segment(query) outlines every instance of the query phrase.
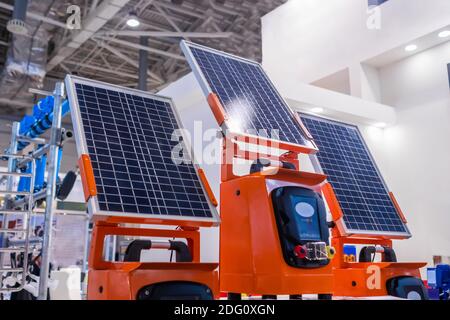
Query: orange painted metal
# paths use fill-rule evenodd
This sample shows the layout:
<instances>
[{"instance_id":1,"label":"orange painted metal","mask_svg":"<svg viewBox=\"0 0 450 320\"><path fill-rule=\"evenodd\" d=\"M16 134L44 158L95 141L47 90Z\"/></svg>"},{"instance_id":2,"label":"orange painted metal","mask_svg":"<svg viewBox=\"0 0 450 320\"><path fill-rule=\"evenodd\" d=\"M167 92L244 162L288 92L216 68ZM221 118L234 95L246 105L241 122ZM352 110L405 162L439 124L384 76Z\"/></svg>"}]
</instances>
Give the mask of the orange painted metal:
<instances>
[{"instance_id":1,"label":"orange painted metal","mask_svg":"<svg viewBox=\"0 0 450 320\"><path fill-rule=\"evenodd\" d=\"M347 267L334 270L335 280L335 285L334 294L337 296L362 297L379 296L385 296L389 295L387 291L386 283L390 279L398 277L408 276L420 278L420 273L419 268L424 267L427 263L392 263L384 262L375 263L348 263ZM373 278L375 277L380 277L377 279Z\"/></svg>"},{"instance_id":2,"label":"orange painted metal","mask_svg":"<svg viewBox=\"0 0 450 320\"><path fill-rule=\"evenodd\" d=\"M347 244L372 245L379 245L392 247L392 240L388 239L371 238L332 237L332 245L336 251L335 259L333 261L334 283L334 292L336 296L349 296L356 297L379 296L384 296L388 295L386 284L389 279L405 276L409 276L421 278L419 269L427 265L423 262L410 262L406 263L396 262L370 262L366 263L348 262L344 261L343 246Z\"/></svg>"},{"instance_id":3,"label":"orange painted metal","mask_svg":"<svg viewBox=\"0 0 450 320\"><path fill-rule=\"evenodd\" d=\"M299 153L288 151L280 156L279 159L281 161L290 163L294 165L297 171L301 170L300 169Z\"/></svg>"},{"instance_id":4,"label":"orange painted metal","mask_svg":"<svg viewBox=\"0 0 450 320\"><path fill-rule=\"evenodd\" d=\"M85 154L82 154L78 161L79 168L82 181L83 189L86 202L90 197L97 195L97 191L94 174L91 161L89 155Z\"/></svg>"},{"instance_id":5,"label":"orange painted metal","mask_svg":"<svg viewBox=\"0 0 450 320\"><path fill-rule=\"evenodd\" d=\"M312 154L318 151L314 148L309 147L281 141L248 134L237 133L233 132L228 132L227 135L228 138L238 142L240 142L251 145L256 145L260 147L270 148L278 150L282 150L289 151L299 154L299 153L308 154Z\"/></svg>"},{"instance_id":6,"label":"orange painted metal","mask_svg":"<svg viewBox=\"0 0 450 320\"><path fill-rule=\"evenodd\" d=\"M403 212L397 201L397 200L393 192L389 192L389 195L393 203L395 208L401 219L406 225L407 221L407 220L403 213Z\"/></svg>"},{"instance_id":7,"label":"orange painted metal","mask_svg":"<svg viewBox=\"0 0 450 320\"><path fill-rule=\"evenodd\" d=\"M226 120L227 118L226 113L218 97L215 93L210 93L207 98L208 103L219 126L223 124Z\"/></svg>"},{"instance_id":8,"label":"orange painted metal","mask_svg":"<svg viewBox=\"0 0 450 320\"><path fill-rule=\"evenodd\" d=\"M198 171L199 176L201 181L210 200L212 204L216 207L218 206L218 202L214 195L203 169L199 168Z\"/></svg>"},{"instance_id":9,"label":"orange painted metal","mask_svg":"<svg viewBox=\"0 0 450 320\"><path fill-rule=\"evenodd\" d=\"M343 248L346 244L371 246L378 245L393 248L392 241L395 237L371 235L358 235L346 234L343 228L343 213L337 198L330 183L323 184L322 191L337 227L332 229L332 239L331 244L335 249L336 253L332 263L334 276L334 295L339 296L366 297L369 296L384 296L388 295L386 284L389 279L405 276L409 276L421 278L419 269L427 265L423 262L412 262L408 263L394 262L374 262L362 263L345 261L345 257ZM397 203L393 201L397 208Z\"/></svg>"},{"instance_id":10,"label":"orange painted metal","mask_svg":"<svg viewBox=\"0 0 450 320\"><path fill-rule=\"evenodd\" d=\"M314 269L302 269L291 267L285 262L282 252L271 198L267 191L267 182L270 180L281 183L288 182L301 186L310 187L316 190L320 190L320 183L325 180L325 176L317 177L312 174L306 175L300 172L294 176L291 170L280 169L276 175L265 175L258 173L248 176L241 177L221 184L221 217L220 250L220 291L254 294L302 294L333 293L333 275L331 263L325 267Z\"/></svg>"},{"instance_id":11,"label":"orange painted metal","mask_svg":"<svg viewBox=\"0 0 450 320\"><path fill-rule=\"evenodd\" d=\"M194 229L188 231L184 230L171 230L132 228L121 227L116 224L101 222L97 222L94 227L91 244L89 262L88 291L88 300L135 300L139 290L146 286L153 284L174 281L183 281L203 284L210 288L215 298L219 297L218 264L210 263L200 263L200 238L199 231ZM185 238L193 258L193 263L167 263L117 262L103 261L104 241L106 235L133 236L167 238Z\"/></svg>"},{"instance_id":12,"label":"orange painted metal","mask_svg":"<svg viewBox=\"0 0 450 320\"><path fill-rule=\"evenodd\" d=\"M342 219L343 218L343 214L333 189L330 183L327 182L323 187L322 191L325 197L326 200L327 198L327 203L330 208L331 213L334 221L337 221Z\"/></svg>"},{"instance_id":13,"label":"orange painted metal","mask_svg":"<svg viewBox=\"0 0 450 320\"><path fill-rule=\"evenodd\" d=\"M319 193L326 179L325 175L297 171L279 168L272 168L267 171L239 177L233 174L232 159L238 155L234 140L225 138L223 142L221 198L220 257L220 291L253 294L329 294L333 293L333 275L331 262L328 266L314 269L302 269L289 266L285 261L283 255L270 193L268 189L268 184L295 185L312 189ZM244 159L251 160L262 155L256 152L240 154ZM287 155L284 159L290 160Z\"/></svg>"},{"instance_id":14,"label":"orange painted metal","mask_svg":"<svg viewBox=\"0 0 450 320\"><path fill-rule=\"evenodd\" d=\"M238 178L238 176L234 174L233 167L234 159L241 159L249 161L254 161L260 159L272 160L280 162L282 161L292 163L298 171L300 167L298 156L301 152L296 148L292 148L296 150L289 150L281 155L275 155L269 153L264 149L271 148L279 150L280 145L278 142L265 139L263 141L264 152L259 150L255 151L244 150L238 145L238 141L252 145L262 140L258 137L248 137L248 139L243 138L243 136L233 134L225 136L222 142L221 174L221 181L223 182Z\"/></svg>"},{"instance_id":15,"label":"orange painted metal","mask_svg":"<svg viewBox=\"0 0 450 320\"><path fill-rule=\"evenodd\" d=\"M296 120L300 126L303 132L308 138L312 140L313 138L309 131L303 123L303 120L302 122L301 118L297 112L296 113L295 111L294 116Z\"/></svg>"},{"instance_id":16,"label":"orange painted metal","mask_svg":"<svg viewBox=\"0 0 450 320\"><path fill-rule=\"evenodd\" d=\"M346 234L343 221L343 213L337 198L330 183L326 183L326 176L275 168L268 173L258 173L240 177L233 173L233 160L237 158L253 161L259 158L292 162L299 171L298 154L312 154L318 151L314 141L312 148L244 134L226 133L222 143L221 188L220 276L220 291L253 294L292 294L315 293L332 293L339 296L387 296L386 281L394 277L409 276L420 277L419 269L426 263L352 263L344 261L343 244L358 244L392 246L392 239L386 236L358 235ZM277 181L307 187L323 193L336 226L332 231L332 245L336 251L335 257L328 267L302 270L290 267L285 263L281 250L272 204L267 188L268 181ZM284 155L278 157L266 153L240 150L236 142L287 151ZM367 285L373 269L379 270L380 288L374 288ZM312 138L308 130L297 115L297 121L306 135ZM393 201L402 219L406 221L394 197Z\"/></svg>"},{"instance_id":17,"label":"orange painted metal","mask_svg":"<svg viewBox=\"0 0 450 320\"><path fill-rule=\"evenodd\" d=\"M92 217L94 221L100 221L114 223L120 223L141 224L164 225L179 226L194 227L192 228L201 227L211 227L215 225L215 222L190 220L185 220L181 219L179 220L159 218L133 217L125 216L97 215Z\"/></svg>"}]
</instances>

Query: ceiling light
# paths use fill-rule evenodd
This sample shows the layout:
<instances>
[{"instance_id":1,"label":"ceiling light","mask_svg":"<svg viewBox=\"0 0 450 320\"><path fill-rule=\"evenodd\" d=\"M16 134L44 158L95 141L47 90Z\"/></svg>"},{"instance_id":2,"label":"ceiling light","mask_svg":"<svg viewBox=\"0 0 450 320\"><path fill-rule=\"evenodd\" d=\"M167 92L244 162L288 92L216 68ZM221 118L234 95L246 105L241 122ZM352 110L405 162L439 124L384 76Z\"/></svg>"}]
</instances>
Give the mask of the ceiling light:
<instances>
[{"instance_id":1,"label":"ceiling light","mask_svg":"<svg viewBox=\"0 0 450 320\"><path fill-rule=\"evenodd\" d=\"M140 22L135 12L130 12L127 22L126 22L129 27L135 28L139 26L140 24Z\"/></svg>"},{"instance_id":2,"label":"ceiling light","mask_svg":"<svg viewBox=\"0 0 450 320\"><path fill-rule=\"evenodd\" d=\"M410 44L412 45L409 45L405 47L405 51L410 52L415 51L418 47L418 46L414 44Z\"/></svg>"},{"instance_id":3,"label":"ceiling light","mask_svg":"<svg viewBox=\"0 0 450 320\"><path fill-rule=\"evenodd\" d=\"M311 112L316 113L321 113L325 110L323 108L319 107L314 107L316 108L313 108L312 107Z\"/></svg>"},{"instance_id":4,"label":"ceiling light","mask_svg":"<svg viewBox=\"0 0 450 320\"><path fill-rule=\"evenodd\" d=\"M7 26L7 30L13 34L24 35L28 34L28 30L25 22L26 20L26 15L28 3L27 1L15 1L14 3L14 7L12 17L12 19L8 21Z\"/></svg>"},{"instance_id":5,"label":"ceiling light","mask_svg":"<svg viewBox=\"0 0 450 320\"><path fill-rule=\"evenodd\" d=\"M443 30L445 31L442 31L437 35L441 38L445 38L450 36L450 30Z\"/></svg>"},{"instance_id":6,"label":"ceiling light","mask_svg":"<svg viewBox=\"0 0 450 320\"><path fill-rule=\"evenodd\" d=\"M376 127L379 128L384 128L388 125L384 122L380 122L373 125Z\"/></svg>"}]
</instances>

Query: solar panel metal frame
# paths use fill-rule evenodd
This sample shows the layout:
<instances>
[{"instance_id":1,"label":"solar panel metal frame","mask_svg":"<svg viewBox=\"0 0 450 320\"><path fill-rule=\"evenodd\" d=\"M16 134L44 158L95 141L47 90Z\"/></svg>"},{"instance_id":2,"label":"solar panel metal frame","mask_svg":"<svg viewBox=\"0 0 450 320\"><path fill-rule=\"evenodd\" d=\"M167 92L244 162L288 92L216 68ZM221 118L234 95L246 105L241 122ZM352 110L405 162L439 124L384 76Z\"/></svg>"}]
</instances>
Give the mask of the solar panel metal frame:
<instances>
[{"instance_id":1,"label":"solar panel metal frame","mask_svg":"<svg viewBox=\"0 0 450 320\"><path fill-rule=\"evenodd\" d=\"M194 47L220 55L229 58L231 58L242 61L249 64L258 66L262 70L268 81L271 87L278 95L284 105L292 117L292 119L304 136L307 141L311 143L311 146L305 145L301 145L304 148L309 149L311 153L315 153L318 149L314 142L314 140L309 138L302 127L302 124L298 122L296 114L287 103L276 88L272 81L265 72L260 63L228 53L208 47L184 40L179 43L181 48L205 96L207 96L212 93L218 94L212 90L197 61L190 48ZM270 140L288 145L297 146L299 145L292 142L273 139ZM252 134L240 132L231 132L237 134L244 134L249 137L257 138L258 136ZM229 129L225 120L221 127L223 131L227 132Z\"/></svg>"},{"instance_id":2,"label":"solar panel metal frame","mask_svg":"<svg viewBox=\"0 0 450 320\"><path fill-rule=\"evenodd\" d=\"M379 177L385 190L387 195L389 195L389 189L385 180L382 175L380 170L361 133L358 126L331 119L321 116L313 115L302 112L299 114L304 118L309 118L313 120L317 120L330 123L335 125L337 124L348 128L355 129L358 136L361 141L364 148L371 161L372 162L377 174ZM347 236L353 235L366 236L384 236L396 238L409 238L412 236L408 227L406 223L403 222L406 232L390 232L367 230L352 229L348 228L343 218L337 223L341 223L341 226ZM322 167L318 158L318 154L320 153L320 145L319 148L319 152L316 154L310 156L314 169L318 172L322 174L326 175ZM400 220L401 218L394 204L393 205ZM345 217L345 212L341 209L344 215Z\"/></svg>"},{"instance_id":3,"label":"solar panel metal frame","mask_svg":"<svg viewBox=\"0 0 450 320\"><path fill-rule=\"evenodd\" d=\"M69 100L71 116L72 120L77 151L79 158L83 154L89 154L84 130L75 86L76 84L89 85L95 87L138 96L169 103L174 114L178 127L182 129L182 122L171 98L159 95L156 95L142 91L101 82L71 75L66 75L65 82L67 96ZM212 217L199 217L171 215L129 213L114 211L104 211L100 209L98 198L97 196L90 197L88 201L88 210L91 216L123 217L124 218L136 218L145 220L168 221L174 224L179 221L187 221L201 225L209 225L216 226L220 224L220 218L216 208L212 203L201 180L198 172L199 166L194 154L192 148L188 149L185 141L188 141L181 129L182 138L182 142L184 150L189 150L189 157L195 169L196 174L211 212Z\"/></svg>"}]
</instances>

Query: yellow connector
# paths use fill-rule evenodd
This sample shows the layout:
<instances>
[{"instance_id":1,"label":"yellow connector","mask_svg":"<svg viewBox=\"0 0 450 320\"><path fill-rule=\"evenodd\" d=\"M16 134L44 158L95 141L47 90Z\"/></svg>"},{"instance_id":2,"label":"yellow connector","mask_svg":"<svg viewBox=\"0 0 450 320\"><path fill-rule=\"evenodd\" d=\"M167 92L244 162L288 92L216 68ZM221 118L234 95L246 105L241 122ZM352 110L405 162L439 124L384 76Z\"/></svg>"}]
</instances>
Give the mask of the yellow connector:
<instances>
[{"instance_id":1,"label":"yellow connector","mask_svg":"<svg viewBox=\"0 0 450 320\"><path fill-rule=\"evenodd\" d=\"M334 255L335 255L335 251L334 247L330 246L327 246L326 249L327 249L327 253L328 259L333 259Z\"/></svg>"}]
</instances>

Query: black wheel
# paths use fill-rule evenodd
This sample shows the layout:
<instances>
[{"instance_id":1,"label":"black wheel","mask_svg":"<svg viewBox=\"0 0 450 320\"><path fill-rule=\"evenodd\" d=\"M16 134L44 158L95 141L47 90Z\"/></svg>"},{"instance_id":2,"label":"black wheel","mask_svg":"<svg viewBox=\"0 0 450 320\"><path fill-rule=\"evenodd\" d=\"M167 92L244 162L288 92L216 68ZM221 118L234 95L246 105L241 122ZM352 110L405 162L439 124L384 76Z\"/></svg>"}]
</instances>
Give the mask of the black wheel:
<instances>
[{"instance_id":1,"label":"black wheel","mask_svg":"<svg viewBox=\"0 0 450 320\"><path fill-rule=\"evenodd\" d=\"M303 299L302 296L303 295L290 295L289 298L291 300L301 300Z\"/></svg>"},{"instance_id":2,"label":"black wheel","mask_svg":"<svg viewBox=\"0 0 450 320\"><path fill-rule=\"evenodd\" d=\"M332 294L318 294L318 299L321 300L332 300Z\"/></svg>"},{"instance_id":3,"label":"black wheel","mask_svg":"<svg viewBox=\"0 0 450 320\"><path fill-rule=\"evenodd\" d=\"M275 295L262 295L262 299L265 300L277 300L277 296Z\"/></svg>"},{"instance_id":4,"label":"black wheel","mask_svg":"<svg viewBox=\"0 0 450 320\"><path fill-rule=\"evenodd\" d=\"M146 286L140 289L137 295L136 299L139 300L213 300L214 298L211 290L205 285L198 283L179 281L173 281L175 282L158 283Z\"/></svg>"},{"instance_id":5,"label":"black wheel","mask_svg":"<svg viewBox=\"0 0 450 320\"><path fill-rule=\"evenodd\" d=\"M406 276L389 279L387 282L387 290L389 295L405 299L412 300L429 300L428 292L424 284L421 279L413 277Z\"/></svg>"},{"instance_id":6,"label":"black wheel","mask_svg":"<svg viewBox=\"0 0 450 320\"><path fill-rule=\"evenodd\" d=\"M36 298L29 292L25 290L21 290L21 291L11 293L11 300L20 300L25 301L36 300Z\"/></svg>"},{"instance_id":7,"label":"black wheel","mask_svg":"<svg viewBox=\"0 0 450 320\"><path fill-rule=\"evenodd\" d=\"M228 293L227 296L228 300L242 300L242 295L239 293Z\"/></svg>"}]
</instances>

